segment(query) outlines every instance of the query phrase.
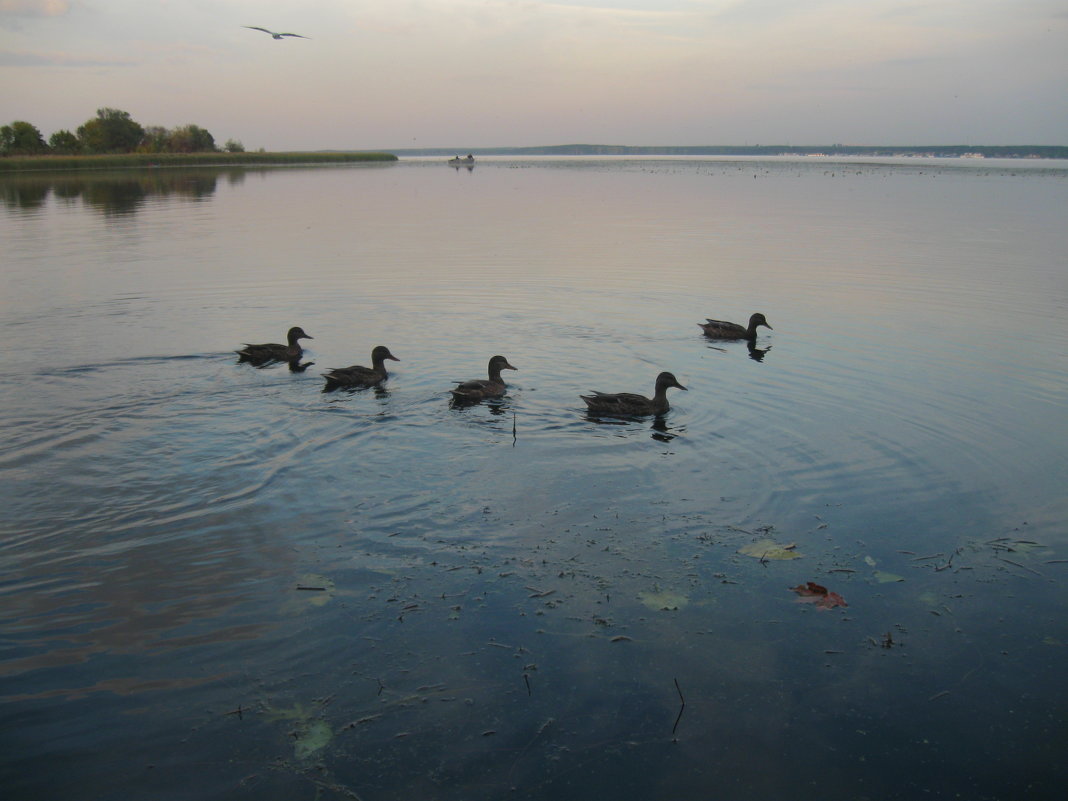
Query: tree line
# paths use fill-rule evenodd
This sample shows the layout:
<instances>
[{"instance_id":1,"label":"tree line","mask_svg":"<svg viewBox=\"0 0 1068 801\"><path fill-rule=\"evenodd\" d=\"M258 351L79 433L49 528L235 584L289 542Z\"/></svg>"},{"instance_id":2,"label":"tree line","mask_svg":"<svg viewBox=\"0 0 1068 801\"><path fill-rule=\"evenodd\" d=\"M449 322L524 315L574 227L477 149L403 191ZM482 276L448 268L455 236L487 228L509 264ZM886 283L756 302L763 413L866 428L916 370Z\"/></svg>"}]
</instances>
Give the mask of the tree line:
<instances>
[{"instance_id":1,"label":"tree line","mask_svg":"<svg viewBox=\"0 0 1068 801\"><path fill-rule=\"evenodd\" d=\"M128 112L110 108L100 108L94 118L89 119L74 132L63 130L55 131L46 142L38 128L27 121L15 121L0 128L0 156L78 155L141 153L173 153L244 152L245 148L239 141L228 140L222 148L217 147L213 136L204 128L191 124L168 129L160 126L144 126L133 120Z\"/></svg>"}]
</instances>

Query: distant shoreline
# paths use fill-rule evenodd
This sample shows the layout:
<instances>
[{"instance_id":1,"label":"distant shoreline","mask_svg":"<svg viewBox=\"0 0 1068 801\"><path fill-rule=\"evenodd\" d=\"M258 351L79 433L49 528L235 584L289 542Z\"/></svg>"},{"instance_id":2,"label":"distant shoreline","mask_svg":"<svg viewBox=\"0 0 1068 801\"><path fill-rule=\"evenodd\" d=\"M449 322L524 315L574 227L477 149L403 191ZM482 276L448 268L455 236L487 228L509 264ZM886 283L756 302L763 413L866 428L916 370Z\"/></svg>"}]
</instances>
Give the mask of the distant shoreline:
<instances>
[{"instance_id":1,"label":"distant shoreline","mask_svg":"<svg viewBox=\"0 0 1068 801\"><path fill-rule=\"evenodd\" d=\"M389 151L401 156L452 156L470 153L476 156L526 156L531 155L566 156L799 156L942 157L1068 159L1068 146L1018 145L968 145L872 146L829 144L825 145L683 146L642 146L572 144L564 145L505 148L408 148Z\"/></svg>"},{"instance_id":2,"label":"distant shoreline","mask_svg":"<svg viewBox=\"0 0 1068 801\"><path fill-rule=\"evenodd\" d=\"M951 145L941 146L776 146L628 146L575 144L565 145L501 148L412 148L389 151L303 151L178 154L180 153L14 156L0 158L0 174L42 171L192 167L224 167L287 166L371 162L396 162L399 157L452 157L459 153L485 156L739 156L947 158L1068 159L1068 146Z\"/></svg>"},{"instance_id":3,"label":"distant shoreline","mask_svg":"<svg viewBox=\"0 0 1068 801\"><path fill-rule=\"evenodd\" d=\"M304 152L192 153L188 154L166 153L143 154L139 153L90 155L71 155L15 156L0 158L0 172L51 171L97 169L148 168L164 167L291 166L306 164L326 164L368 162L394 162L399 159L393 153L358 151L317 152Z\"/></svg>"}]
</instances>

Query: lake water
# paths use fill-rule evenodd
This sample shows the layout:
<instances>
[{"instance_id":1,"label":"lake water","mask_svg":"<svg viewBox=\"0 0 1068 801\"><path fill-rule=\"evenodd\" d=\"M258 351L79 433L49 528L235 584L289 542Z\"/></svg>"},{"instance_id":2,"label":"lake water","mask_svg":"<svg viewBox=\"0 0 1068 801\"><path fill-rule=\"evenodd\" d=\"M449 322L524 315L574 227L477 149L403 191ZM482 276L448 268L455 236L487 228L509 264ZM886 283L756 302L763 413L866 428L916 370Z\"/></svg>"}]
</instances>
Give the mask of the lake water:
<instances>
[{"instance_id":1,"label":"lake water","mask_svg":"<svg viewBox=\"0 0 1068 801\"><path fill-rule=\"evenodd\" d=\"M808 159L486 159L459 171L436 159L375 166L44 174L1 178L0 419L0 779L8 799L784 799L1059 799L1068 776L1068 591L1068 413L1068 163L1054 162ZM665 417L613 421L589 417L578 394L592 390L650 393L661 369L683 382ZM320 370L368 361L378 343L400 357L383 389L324 393ZM280 342L293 324L308 331L306 371L238 364L233 351L246 342ZM496 352L515 365L504 400L454 409L447 393L454 381L481 377ZM755 344L709 341L695 324L709 317L744 321L757 310L770 320ZM823 609L791 590L813 581L847 603Z\"/></svg>"}]
</instances>

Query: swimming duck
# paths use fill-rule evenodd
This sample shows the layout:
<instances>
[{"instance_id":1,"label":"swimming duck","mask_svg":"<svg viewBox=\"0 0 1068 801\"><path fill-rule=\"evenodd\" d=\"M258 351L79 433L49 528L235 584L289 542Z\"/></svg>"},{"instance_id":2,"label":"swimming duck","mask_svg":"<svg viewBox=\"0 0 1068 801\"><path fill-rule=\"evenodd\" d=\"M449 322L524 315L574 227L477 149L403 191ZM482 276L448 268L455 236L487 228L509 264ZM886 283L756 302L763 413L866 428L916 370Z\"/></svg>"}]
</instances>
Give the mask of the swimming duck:
<instances>
[{"instance_id":1,"label":"swimming duck","mask_svg":"<svg viewBox=\"0 0 1068 801\"><path fill-rule=\"evenodd\" d=\"M758 326L764 326L773 330L762 313L754 313L750 318L747 329L739 324L731 322L716 320L709 318L706 323L697 323L707 336L719 339L745 339L751 341L756 340L756 330Z\"/></svg>"},{"instance_id":2,"label":"swimming duck","mask_svg":"<svg viewBox=\"0 0 1068 801\"><path fill-rule=\"evenodd\" d=\"M356 365L348 367L332 369L322 376L327 380L323 391L330 391L339 387L351 387L355 388L376 386L389 377L384 364L385 360L401 361L393 355L386 346L378 345L371 352L372 368Z\"/></svg>"},{"instance_id":3,"label":"swimming duck","mask_svg":"<svg viewBox=\"0 0 1068 801\"><path fill-rule=\"evenodd\" d=\"M299 339L313 339L313 337L305 333L301 327L292 327L287 334L288 345L274 343L256 344L246 344L243 349L235 351L239 356L239 362L248 362L259 365L274 361L299 361L303 351L298 342Z\"/></svg>"},{"instance_id":4,"label":"swimming duck","mask_svg":"<svg viewBox=\"0 0 1068 801\"><path fill-rule=\"evenodd\" d=\"M506 394L506 385L501 376L502 369L517 370L503 355L495 355L488 362L488 380L472 380L461 383L451 391L454 399L461 402L475 402L489 398L497 398Z\"/></svg>"},{"instance_id":5,"label":"swimming duck","mask_svg":"<svg viewBox=\"0 0 1068 801\"><path fill-rule=\"evenodd\" d=\"M637 394L629 393L606 394L595 391L593 395L580 396L585 402L590 413L611 416L629 417L653 414L661 415L667 412L669 408L666 393L668 388L673 387L686 390L670 372L662 372L657 376L654 395L651 399Z\"/></svg>"}]
</instances>

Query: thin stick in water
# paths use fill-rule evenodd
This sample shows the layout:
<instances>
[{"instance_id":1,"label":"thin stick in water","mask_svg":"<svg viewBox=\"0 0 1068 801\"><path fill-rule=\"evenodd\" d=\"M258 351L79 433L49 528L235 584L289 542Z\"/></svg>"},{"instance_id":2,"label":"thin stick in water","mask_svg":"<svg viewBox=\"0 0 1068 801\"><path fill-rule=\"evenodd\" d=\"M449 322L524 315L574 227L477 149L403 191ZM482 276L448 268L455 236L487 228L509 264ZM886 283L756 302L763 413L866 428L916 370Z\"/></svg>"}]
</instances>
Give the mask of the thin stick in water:
<instances>
[{"instance_id":1,"label":"thin stick in water","mask_svg":"<svg viewBox=\"0 0 1068 801\"><path fill-rule=\"evenodd\" d=\"M673 737L675 734L685 708L685 701L677 680L675 677L674 683L680 699L680 708L672 730Z\"/></svg>"}]
</instances>

